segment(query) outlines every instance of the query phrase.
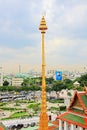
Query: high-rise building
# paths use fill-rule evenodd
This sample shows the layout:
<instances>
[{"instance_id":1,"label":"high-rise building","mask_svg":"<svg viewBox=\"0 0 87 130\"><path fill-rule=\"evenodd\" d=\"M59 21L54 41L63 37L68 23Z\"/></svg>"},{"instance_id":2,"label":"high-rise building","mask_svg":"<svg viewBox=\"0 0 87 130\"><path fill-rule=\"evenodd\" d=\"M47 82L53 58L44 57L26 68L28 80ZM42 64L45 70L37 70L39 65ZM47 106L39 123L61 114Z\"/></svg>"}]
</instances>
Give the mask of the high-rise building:
<instances>
[{"instance_id":1,"label":"high-rise building","mask_svg":"<svg viewBox=\"0 0 87 130\"><path fill-rule=\"evenodd\" d=\"M3 74L2 67L0 67L0 86L3 86Z\"/></svg>"}]
</instances>

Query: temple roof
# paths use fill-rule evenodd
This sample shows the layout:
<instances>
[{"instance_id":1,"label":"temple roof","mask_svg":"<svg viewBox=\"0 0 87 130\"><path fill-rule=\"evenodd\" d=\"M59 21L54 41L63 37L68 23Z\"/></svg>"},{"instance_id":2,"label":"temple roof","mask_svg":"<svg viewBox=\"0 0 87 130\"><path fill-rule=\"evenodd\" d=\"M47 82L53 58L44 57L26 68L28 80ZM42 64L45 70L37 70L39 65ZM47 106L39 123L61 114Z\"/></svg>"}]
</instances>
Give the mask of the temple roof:
<instances>
[{"instance_id":1,"label":"temple roof","mask_svg":"<svg viewBox=\"0 0 87 130\"><path fill-rule=\"evenodd\" d=\"M71 124L74 124L81 127L86 128L87 128L87 116L81 116L74 113L68 112L66 112L62 114L57 118L61 118L60 119L67 122Z\"/></svg>"},{"instance_id":2,"label":"temple roof","mask_svg":"<svg viewBox=\"0 0 87 130\"><path fill-rule=\"evenodd\" d=\"M81 114L86 114L87 116L87 92L86 91L80 92L78 92L76 91L72 100L68 108L68 110L71 110L75 112L74 110L77 109L77 113L78 112Z\"/></svg>"},{"instance_id":3,"label":"temple roof","mask_svg":"<svg viewBox=\"0 0 87 130\"><path fill-rule=\"evenodd\" d=\"M58 116L58 118L71 124L74 124L84 128L87 128L87 88L85 87L84 91L80 92L75 91L75 92L74 96L71 102L70 103L69 107L67 108L67 112L64 113Z\"/></svg>"}]
</instances>

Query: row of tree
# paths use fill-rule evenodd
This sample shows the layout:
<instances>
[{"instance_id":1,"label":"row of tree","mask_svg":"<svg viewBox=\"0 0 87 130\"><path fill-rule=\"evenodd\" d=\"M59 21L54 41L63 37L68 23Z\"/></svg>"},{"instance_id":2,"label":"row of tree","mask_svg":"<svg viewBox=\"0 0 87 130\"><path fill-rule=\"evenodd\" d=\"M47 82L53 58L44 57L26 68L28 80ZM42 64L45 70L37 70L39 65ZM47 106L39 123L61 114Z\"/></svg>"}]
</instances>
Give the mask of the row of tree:
<instances>
[{"instance_id":1,"label":"row of tree","mask_svg":"<svg viewBox=\"0 0 87 130\"><path fill-rule=\"evenodd\" d=\"M61 91L63 89L74 89L73 83L76 81L78 81L80 84L80 86L76 88L79 90L82 90L85 83L86 87L87 85L87 73L86 75L82 75L81 77L76 79L73 81L72 81L69 79L65 79L61 81L54 80L51 76L51 78L46 78L46 90L50 92L51 91L53 90L57 92L57 91ZM31 90L32 91L36 91L41 90L42 78L40 77L36 78L28 78L24 79L23 84L22 82L21 87L9 86L9 85L8 81L4 81L4 85L3 83L4 86L0 87L0 90L3 91L27 91Z\"/></svg>"}]
</instances>

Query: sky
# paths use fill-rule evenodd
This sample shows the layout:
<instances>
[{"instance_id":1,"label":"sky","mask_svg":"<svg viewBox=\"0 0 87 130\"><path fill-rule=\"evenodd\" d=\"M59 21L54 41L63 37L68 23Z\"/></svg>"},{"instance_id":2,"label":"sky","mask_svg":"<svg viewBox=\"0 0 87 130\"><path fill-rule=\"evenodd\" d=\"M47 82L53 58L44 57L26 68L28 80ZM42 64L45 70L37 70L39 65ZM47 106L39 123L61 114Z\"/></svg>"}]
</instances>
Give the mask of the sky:
<instances>
[{"instance_id":1,"label":"sky","mask_svg":"<svg viewBox=\"0 0 87 130\"><path fill-rule=\"evenodd\" d=\"M38 28L42 17L44 14L48 28L45 35L45 59L46 65L48 68L53 67L66 68L73 67L76 69L85 66L86 68L87 64L87 11L87 0L0 0L0 66L2 66L3 70L7 72L17 72L20 64L22 71L26 71L27 72L35 67L39 69L41 65L41 33L39 29Z\"/></svg>"}]
</instances>

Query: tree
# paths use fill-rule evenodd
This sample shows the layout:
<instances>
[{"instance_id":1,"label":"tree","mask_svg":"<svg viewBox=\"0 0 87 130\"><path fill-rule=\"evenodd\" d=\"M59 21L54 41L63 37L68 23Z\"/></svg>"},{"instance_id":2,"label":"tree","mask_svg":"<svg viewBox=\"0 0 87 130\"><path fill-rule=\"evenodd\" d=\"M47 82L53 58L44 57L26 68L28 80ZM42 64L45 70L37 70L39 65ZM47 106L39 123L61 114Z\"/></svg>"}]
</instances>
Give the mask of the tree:
<instances>
[{"instance_id":1,"label":"tree","mask_svg":"<svg viewBox=\"0 0 87 130\"><path fill-rule=\"evenodd\" d=\"M25 86L29 86L29 78L25 78L27 79L24 79L22 84L20 85Z\"/></svg>"},{"instance_id":2,"label":"tree","mask_svg":"<svg viewBox=\"0 0 87 130\"><path fill-rule=\"evenodd\" d=\"M46 83L48 84L52 84L54 80L53 77L49 77L51 78L46 78Z\"/></svg>"},{"instance_id":3,"label":"tree","mask_svg":"<svg viewBox=\"0 0 87 130\"><path fill-rule=\"evenodd\" d=\"M78 91L83 91L83 87L79 86L76 88Z\"/></svg>"},{"instance_id":4,"label":"tree","mask_svg":"<svg viewBox=\"0 0 87 130\"><path fill-rule=\"evenodd\" d=\"M33 94L34 101L36 97L35 96L35 91L41 90L41 88L39 86L33 85L34 86L30 86L29 89L34 92L34 96Z\"/></svg>"},{"instance_id":5,"label":"tree","mask_svg":"<svg viewBox=\"0 0 87 130\"><path fill-rule=\"evenodd\" d=\"M84 84L87 86L87 74L86 74L84 75L83 75L79 78L78 78L73 82L78 81L83 88Z\"/></svg>"},{"instance_id":6,"label":"tree","mask_svg":"<svg viewBox=\"0 0 87 130\"><path fill-rule=\"evenodd\" d=\"M30 90L29 86L23 86L19 88L21 92L22 91L29 91Z\"/></svg>"},{"instance_id":7,"label":"tree","mask_svg":"<svg viewBox=\"0 0 87 130\"><path fill-rule=\"evenodd\" d=\"M39 86L34 85L32 86L31 86L28 88L32 91L37 91L41 89Z\"/></svg>"},{"instance_id":8,"label":"tree","mask_svg":"<svg viewBox=\"0 0 87 130\"><path fill-rule=\"evenodd\" d=\"M67 87L67 89L73 89L73 81L69 79L64 79L63 82Z\"/></svg>"},{"instance_id":9,"label":"tree","mask_svg":"<svg viewBox=\"0 0 87 130\"><path fill-rule=\"evenodd\" d=\"M3 86L8 86L9 84L9 83L6 79L3 84Z\"/></svg>"},{"instance_id":10,"label":"tree","mask_svg":"<svg viewBox=\"0 0 87 130\"><path fill-rule=\"evenodd\" d=\"M53 83L52 90L57 91L55 92L60 91L63 89L66 89L67 88L66 84L65 84L61 81L54 81Z\"/></svg>"},{"instance_id":11,"label":"tree","mask_svg":"<svg viewBox=\"0 0 87 130\"><path fill-rule=\"evenodd\" d=\"M35 77L37 78L33 78L34 82L33 84L36 85L41 86L42 82L42 77Z\"/></svg>"},{"instance_id":12,"label":"tree","mask_svg":"<svg viewBox=\"0 0 87 130\"><path fill-rule=\"evenodd\" d=\"M65 79L62 81L66 84L71 84L73 82L69 79Z\"/></svg>"},{"instance_id":13,"label":"tree","mask_svg":"<svg viewBox=\"0 0 87 130\"><path fill-rule=\"evenodd\" d=\"M52 90L52 88L48 86L46 86L46 91L50 93Z\"/></svg>"}]
</instances>

